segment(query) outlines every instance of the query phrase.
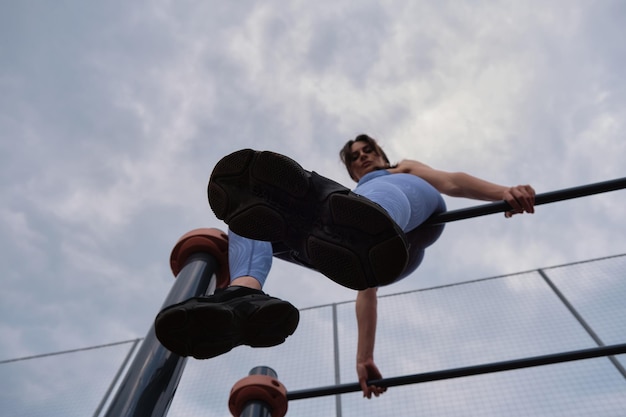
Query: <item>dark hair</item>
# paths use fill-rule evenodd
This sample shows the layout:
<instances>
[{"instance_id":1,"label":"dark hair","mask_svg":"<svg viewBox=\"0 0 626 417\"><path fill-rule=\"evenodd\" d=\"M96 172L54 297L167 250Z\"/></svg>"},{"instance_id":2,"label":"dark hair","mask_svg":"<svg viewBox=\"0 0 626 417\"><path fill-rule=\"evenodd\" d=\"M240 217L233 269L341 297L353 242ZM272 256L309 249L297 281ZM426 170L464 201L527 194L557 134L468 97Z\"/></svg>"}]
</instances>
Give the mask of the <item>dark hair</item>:
<instances>
[{"instance_id":1,"label":"dark hair","mask_svg":"<svg viewBox=\"0 0 626 417\"><path fill-rule=\"evenodd\" d=\"M375 139L365 134L359 134L355 139L347 141L346 143L340 151L339 155L347 170L349 175L353 180L358 182L358 179L354 177L353 172L352 174L351 166L354 161L352 158L352 153L351 149L353 144L356 142L363 142L371 146L375 154L381 156L386 163L390 165L389 160L385 153L379 145Z\"/></svg>"}]
</instances>

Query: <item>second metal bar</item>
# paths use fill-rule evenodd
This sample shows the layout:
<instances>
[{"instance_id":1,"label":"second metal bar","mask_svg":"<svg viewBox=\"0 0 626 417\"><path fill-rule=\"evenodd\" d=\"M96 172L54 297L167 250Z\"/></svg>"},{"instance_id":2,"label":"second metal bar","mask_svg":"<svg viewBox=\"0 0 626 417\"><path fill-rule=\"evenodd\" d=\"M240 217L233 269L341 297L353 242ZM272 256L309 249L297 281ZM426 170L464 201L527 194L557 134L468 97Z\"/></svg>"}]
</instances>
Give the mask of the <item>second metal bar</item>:
<instances>
[{"instance_id":1,"label":"second metal bar","mask_svg":"<svg viewBox=\"0 0 626 417\"><path fill-rule=\"evenodd\" d=\"M368 381L368 385L374 385L388 387L435 381L519 369L600 357L626 353L626 343L615 345L588 349L507 361L425 373ZM287 400L305 399L361 391L359 383L347 384L295 391L287 393Z\"/></svg>"}]
</instances>

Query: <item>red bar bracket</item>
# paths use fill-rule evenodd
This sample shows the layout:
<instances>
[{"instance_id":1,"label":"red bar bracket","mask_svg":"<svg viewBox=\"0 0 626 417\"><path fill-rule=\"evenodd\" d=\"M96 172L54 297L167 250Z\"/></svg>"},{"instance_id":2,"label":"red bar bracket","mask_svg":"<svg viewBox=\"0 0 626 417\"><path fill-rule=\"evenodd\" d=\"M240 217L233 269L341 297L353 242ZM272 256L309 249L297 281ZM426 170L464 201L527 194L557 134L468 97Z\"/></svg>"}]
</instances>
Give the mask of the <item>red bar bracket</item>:
<instances>
[{"instance_id":1,"label":"red bar bracket","mask_svg":"<svg viewBox=\"0 0 626 417\"><path fill-rule=\"evenodd\" d=\"M220 267L216 270L217 288L224 288L228 286L230 281L230 276L228 262L228 236L221 230L214 228L199 228L191 231L182 236L174 247L170 257L170 264L172 272L176 277L181 270L189 256L199 252L208 253L214 256Z\"/></svg>"},{"instance_id":2,"label":"red bar bracket","mask_svg":"<svg viewBox=\"0 0 626 417\"><path fill-rule=\"evenodd\" d=\"M231 390L229 401L229 408L233 416L239 417L247 403L251 401L263 401L271 408L271 417L284 417L288 409L287 391L283 384L276 379L266 375L249 375L236 383Z\"/></svg>"}]
</instances>

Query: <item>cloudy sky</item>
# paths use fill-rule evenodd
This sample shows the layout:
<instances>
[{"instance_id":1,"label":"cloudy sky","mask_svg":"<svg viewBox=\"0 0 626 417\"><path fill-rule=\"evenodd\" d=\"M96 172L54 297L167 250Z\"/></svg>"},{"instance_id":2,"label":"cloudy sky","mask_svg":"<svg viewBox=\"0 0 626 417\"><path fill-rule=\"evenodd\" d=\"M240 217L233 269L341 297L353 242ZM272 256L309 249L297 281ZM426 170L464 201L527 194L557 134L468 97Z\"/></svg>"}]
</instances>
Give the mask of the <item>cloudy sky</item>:
<instances>
[{"instance_id":1,"label":"cloudy sky","mask_svg":"<svg viewBox=\"0 0 626 417\"><path fill-rule=\"evenodd\" d=\"M203 227L227 228L209 209L206 197L207 180L215 163L224 155L244 147L282 151L308 168L353 187L337 155L344 142L362 132L378 138L392 160L416 159L443 170L464 171L504 185L531 184L539 193L626 176L626 85L623 78L626 56L623 38L626 4L618 0L494 1L245 1L112 1L105 2L25 0L0 2L0 257L3 272L0 299L0 360L131 339L145 335L173 282L168 255L179 237L191 229ZM500 214L449 224L440 240L428 250L421 269L383 294L521 271L626 252L623 214L626 192L620 191L539 207L536 214L505 219ZM317 274L277 260L265 290L302 308L352 299L355 295ZM447 198L450 209L483 203Z\"/></svg>"}]
</instances>

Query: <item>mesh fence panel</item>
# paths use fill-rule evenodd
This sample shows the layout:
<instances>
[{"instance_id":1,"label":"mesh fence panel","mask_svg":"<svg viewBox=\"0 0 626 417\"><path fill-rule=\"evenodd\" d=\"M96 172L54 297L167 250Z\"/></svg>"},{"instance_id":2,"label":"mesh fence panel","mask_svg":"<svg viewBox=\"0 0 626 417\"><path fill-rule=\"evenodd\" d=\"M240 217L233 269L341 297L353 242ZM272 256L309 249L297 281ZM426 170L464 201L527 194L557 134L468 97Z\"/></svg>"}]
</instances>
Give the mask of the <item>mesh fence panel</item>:
<instances>
[{"instance_id":1,"label":"mesh fence panel","mask_svg":"<svg viewBox=\"0 0 626 417\"><path fill-rule=\"evenodd\" d=\"M0 364L0 417L49 417L53 416L78 417L92 416L98 407L121 365L133 346L129 343L99 348Z\"/></svg>"},{"instance_id":2,"label":"mesh fence panel","mask_svg":"<svg viewBox=\"0 0 626 417\"><path fill-rule=\"evenodd\" d=\"M375 361L385 377L391 377L456 368L596 347L596 343L539 272L528 272L436 288L380 297ZM440 416L623 416L626 409L626 377L607 357L391 388L383 396L367 401L358 393L290 401L288 416L410 416L417 415ZM267 349L238 348L220 357L205 361L189 360L168 414L172 417L229 416L227 404L230 388L256 366L269 366L277 372L280 380L291 391L355 382L356 324L353 301L339 304L302 310L299 330L282 345ZM14 417L92 416L131 346L126 344L41 358L0 363L0 416ZM605 345L626 343L626 255L547 269L541 270ZM336 312L338 351L335 351L333 308ZM626 365L626 354L616 359Z\"/></svg>"}]
</instances>

